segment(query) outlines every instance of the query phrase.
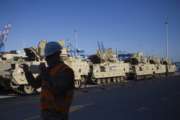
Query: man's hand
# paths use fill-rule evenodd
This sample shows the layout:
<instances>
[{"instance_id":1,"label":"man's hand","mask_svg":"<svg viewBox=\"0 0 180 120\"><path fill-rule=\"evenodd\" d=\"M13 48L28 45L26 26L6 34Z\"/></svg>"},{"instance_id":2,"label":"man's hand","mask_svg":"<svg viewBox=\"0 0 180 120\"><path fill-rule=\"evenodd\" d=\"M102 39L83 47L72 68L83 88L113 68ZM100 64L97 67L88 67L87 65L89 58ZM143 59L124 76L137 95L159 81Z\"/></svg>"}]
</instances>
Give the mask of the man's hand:
<instances>
[{"instance_id":1,"label":"man's hand","mask_svg":"<svg viewBox=\"0 0 180 120\"><path fill-rule=\"evenodd\" d=\"M28 65L26 64L22 64L18 66L21 67L24 71L26 79L30 85L34 87L35 89L41 87L41 80L39 80L35 78L30 70ZM37 76L37 78L38 78L38 77Z\"/></svg>"},{"instance_id":2,"label":"man's hand","mask_svg":"<svg viewBox=\"0 0 180 120\"><path fill-rule=\"evenodd\" d=\"M40 69L40 73L44 74L45 72L46 74L47 70L45 63L40 63L39 68Z\"/></svg>"},{"instance_id":3,"label":"man's hand","mask_svg":"<svg viewBox=\"0 0 180 120\"><path fill-rule=\"evenodd\" d=\"M40 71L41 78L45 80L46 78L47 80L49 76L48 73L45 63L40 63L39 67Z\"/></svg>"},{"instance_id":4,"label":"man's hand","mask_svg":"<svg viewBox=\"0 0 180 120\"><path fill-rule=\"evenodd\" d=\"M25 72L29 72L29 66L26 64L22 64L18 66L21 67L24 71Z\"/></svg>"}]
</instances>

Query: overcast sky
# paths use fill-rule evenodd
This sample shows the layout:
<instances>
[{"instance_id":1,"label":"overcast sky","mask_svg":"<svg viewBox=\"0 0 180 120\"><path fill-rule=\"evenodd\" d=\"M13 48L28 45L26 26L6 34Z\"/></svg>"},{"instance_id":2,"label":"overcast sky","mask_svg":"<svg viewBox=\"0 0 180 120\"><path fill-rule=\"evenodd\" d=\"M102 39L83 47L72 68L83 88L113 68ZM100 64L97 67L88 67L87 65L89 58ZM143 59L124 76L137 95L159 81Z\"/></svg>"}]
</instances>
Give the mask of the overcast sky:
<instances>
[{"instance_id":1,"label":"overcast sky","mask_svg":"<svg viewBox=\"0 0 180 120\"><path fill-rule=\"evenodd\" d=\"M7 50L20 49L24 47L28 47L33 45L37 45L38 42L43 39L50 41L60 40L61 39L70 40L73 45L75 43L73 30L77 29L77 44L78 48L83 49L89 54L94 53L97 47L97 41L103 41L105 48L112 48L124 51L132 52L143 51L147 55L165 56L166 41L165 26L165 16L168 16L169 20L169 51L170 57L177 61L180 60L180 0L0 0L0 29L7 23L12 23L12 29L8 37L5 48Z\"/></svg>"}]
</instances>

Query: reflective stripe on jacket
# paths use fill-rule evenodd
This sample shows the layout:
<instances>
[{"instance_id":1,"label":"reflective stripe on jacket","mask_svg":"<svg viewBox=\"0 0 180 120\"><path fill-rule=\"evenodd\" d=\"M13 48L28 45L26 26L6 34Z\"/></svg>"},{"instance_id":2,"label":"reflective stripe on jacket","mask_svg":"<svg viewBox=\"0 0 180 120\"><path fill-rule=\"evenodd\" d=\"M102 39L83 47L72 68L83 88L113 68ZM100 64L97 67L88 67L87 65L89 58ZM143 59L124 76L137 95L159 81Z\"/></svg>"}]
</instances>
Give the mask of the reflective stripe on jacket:
<instances>
[{"instance_id":1,"label":"reflective stripe on jacket","mask_svg":"<svg viewBox=\"0 0 180 120\"><path fill-rule=\"evenodd\" d=\"M41 99L41 109L44 110L48 110L58 112L65 113L69 112L69 108L71 104L73 96L73 90L70 90L66 91L66 93L62 95L58 95L57 92L59 90L55 90L51 84L50 85L50 81L44 80L42 80L42 84ZM51 78L55 77L59 74L66 69L66 71L68 67L66 65L62 64L58 64L58 65L50 69L49 69L48 73Z\"/></svg>"}]
</instances>

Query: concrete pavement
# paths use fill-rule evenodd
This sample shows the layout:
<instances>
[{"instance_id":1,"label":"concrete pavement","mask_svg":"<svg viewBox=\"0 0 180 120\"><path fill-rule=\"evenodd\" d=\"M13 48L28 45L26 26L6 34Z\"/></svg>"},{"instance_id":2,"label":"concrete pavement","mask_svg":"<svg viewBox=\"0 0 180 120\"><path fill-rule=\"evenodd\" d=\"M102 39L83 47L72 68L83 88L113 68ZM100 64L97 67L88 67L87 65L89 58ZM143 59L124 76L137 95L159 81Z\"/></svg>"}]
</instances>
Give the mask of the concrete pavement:
<instances>
[{"instance_id":1,"label":"concrete pavement","mask_svg":"<svg viewBox=\"0 0 180 120\"><path fill-rule=\"evenodd\" d=\"M82 90L77 90L73 104L70 111L70 120L110 120L108 119L117 120L180 120L180 76L171 77L154 80L136 81L130 81L128 85L121 86L119 85L114 85L103 87L96 86L94 87L86 88ZM38 95L33 95L31 96L17 96L16 98L0 99L0 120L40 120L39 99Z\"/></svg>"}]
</instances>

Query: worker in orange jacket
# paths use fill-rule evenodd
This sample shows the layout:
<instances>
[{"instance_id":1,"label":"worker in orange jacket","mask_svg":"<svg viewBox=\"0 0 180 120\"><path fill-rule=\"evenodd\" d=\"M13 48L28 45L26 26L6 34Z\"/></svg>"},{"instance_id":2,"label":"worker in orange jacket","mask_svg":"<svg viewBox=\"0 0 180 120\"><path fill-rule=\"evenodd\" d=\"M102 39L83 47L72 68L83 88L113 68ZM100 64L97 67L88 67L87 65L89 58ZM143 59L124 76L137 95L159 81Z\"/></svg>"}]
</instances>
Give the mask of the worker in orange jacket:
<instances>
[{"instance_id":1,"label":"worker in orange jacket","mask_svg":"<svg viewBox=\"0 0 180 120\"><path fill-rule=\"evenodd\" d=\"M26 77L28 81L33 87L37 88L41 87L42 90L40 95L41 105L41 115L43 120L68 120L68 114L70 106L72 102L73 97L74 85L74 74L72 69L62 62L60 55L61 54L62 46L56 42L48 42L45 47L45 58L47 62L48 67L45 66L45 64L41 64L40 67L41 72L39 76L35 78L34 78L27 65L23 65L23 67Z\"/></svg>"}]
</instances>

